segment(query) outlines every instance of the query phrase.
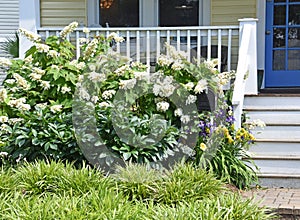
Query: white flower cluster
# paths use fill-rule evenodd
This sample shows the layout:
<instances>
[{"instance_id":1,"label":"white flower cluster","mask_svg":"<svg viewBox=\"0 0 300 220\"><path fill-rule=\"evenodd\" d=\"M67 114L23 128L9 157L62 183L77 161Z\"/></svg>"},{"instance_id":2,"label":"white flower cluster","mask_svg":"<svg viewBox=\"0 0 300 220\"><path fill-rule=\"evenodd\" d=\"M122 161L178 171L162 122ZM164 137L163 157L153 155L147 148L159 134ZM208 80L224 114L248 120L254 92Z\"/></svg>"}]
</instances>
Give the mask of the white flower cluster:
<instances>
[{"instance_id":1,"label":"white flower cluster","mask_svg":"<svg viewBox=\"0 0 300 220\"><path fill-rule=\"evenodd\" d=\"M78 64L78 60L71 60L73 61L69 62L69 65L74 66L78 69L82 70L83 69L85 68L85 63L83 62L79 62Z\"/></svg>"},{"instance_id":2,"label":"white flower cluster","mask_svg":"<svg viewBox=\"0 0 300 220\"><path fill-rule=\"evenodd\" d=\"M35 109L42 109L42 110L46 108L47 107L47 103L38 103L40 104L36 104Z\"/></svg>"},{"instance_id":3,"label":"white flower cluster","mask_svg":"<svg viewBox=\"0 0 300 220\"><path fill-rule=\"evenodd\" d=\"M0 116L0 123L7 123L8 121L8 117L6 116Z\"/></svg>"},{"instance_id":4,"label":"white flower cluster","mask_svg":"<svg viewBox=\"0 0 300 220\"><path fill-rule=\"evenodd\" d=\"M112 105L107 102L101 102L100 104L99 102L99 107L102 108L112 107Z\"/></svg>"},{"instance_id":5,"label":"white flower cluster","mask_svg":"<svg viewBox=\"0 0 300 220\"><path fill-rule=\"evenodd\" d=\"M124 80L120 80L119 84L120 88L121 89L128 90L133 89L136 84L136 82L137 82L135 78L134 79Z\"/></svg>"},{"instance_id":6,"label":"white flower cluster","mask_svg":"<svg viewBox=\"0 0 300 220\"><path fill-rule=\"evenodd\" d=\"M180 70L184 68L184 64L180 61L179 60L175 60L172 65L171 68L171 69L176 70Z\"/></svg>"},{"instance_id":7,"label":"white flower cluster","mask_svg":"<svg viewBox=\"0 0 300 220\"><path fill-rule=\"evenodd\" d=\"M7 94L7 90L3 88L1 89L0 90L0 102L4 102L7 98L8 97Z\"/></svg>"},{"instance_id":8,"label":"white flower cluster","mask_svg":"<svg viewBox=\"0 0 300 220\"><path fill-rule=\"evenodd\" d=\"M5 67L9 68L12 64L10 60L11 59L0 57L0 67L3 66L1 67Z\"/></svg>"},{"instance_id":9,"label":"white flower cluster","mask_svg":"<svg viewBox=\"0 0 300 220\"><path fill-rule=\"evenodd\" d=\"M136 68L141 69L142 68L146 68L147 66L140 62L132 62L131 65L132 68Z\"/></svg>"},{"instance_id":10,"label":"white flower cluster","mask_svg":"<svg viewBox=\"0 0 300 220\"><path fill-rule=\"evenodd\" d=\"M63 86L61 89L62 94L68 93L71 92L71 88L67 87L68 86Z\"/></svg>"},{"instance_id":11,"label":"white flower cluster","mask_svg":"<svg viewBox=\"0 0 300 220\"><path fill-rule=\"evenodd\" d=\"M97 103L99 99L98 96L92 96L91 99L91 103L92 101L95 105Z\"/></svg>"},{"instance_id":12,"label":"white flower cluster","mask_svg":"<svg viewBox=\"0 0 300 220\"><path fill-rule=\"evenodd\" d=\"M19 74L15 73L13 75L14 79L15 78L18 85L25 90L28 90L30 87L29 83L21 76Z\"/></svg>"},{"instance_id":13,"label":"white flower cluster","mask_svg":"<svg viewBox=\"0 0 300 220\"><path fill-rule=\"evenodd\" d=\"M257 127L264 128L266 126L265 122L259 119L257 119L253 120L250 124L249 122L249 126L248 124L250 130L255 129Z\"/></svg>"},{"instance_id":14,"label":"white flower cluster","mask_svg":"<svg viewBox=\"0 0 300 220\"><path fill-rule=\"evenodd\" d=\"M90 41L86 38L79 38L78 40L80 44L83 44L88 42Z\"/></svg>"},{"instance_id":15,"label":"white flower cluster","mask_svg":"<svg viewBox=\"0 0 300 220\"><path fill-rule=\"evenodd\" d=\"M8 104L10 107L14 107L22 111L27 111L31 109L31 106L28 104L26 104L26 99L24 98L21 98L17 99L13 99L8 102Z\"/></svg>"},{"instance_id":16,"label":"white flower cluster","mask_svg":"<svg viewBox=\"0 0 300 220\"><path fill-rule=\"evenodd\" d=\"M48 55L53 58L55 58L59 56L59 53L57 51L53 50L49 50Z\"/></svg>"},{"instance_id":17,"label":"white flower cluster","mask_svg":"<svg viewBox=\"0 0 300 220\"><path fill-rule=\"evenodd\" d=\"M125 64L127 65L124 65L120 67L114 71L117 75L118 76L120 76L124 75L126 71L130 71L131 70L129 65Z\"/></svg>"},{"instance_id":18,"label":"white flower cluster","mask_svg":"<svg viewBox=\"0 0 300 220\"><path fill-rule=\"evenodd\" d=\"M99 43L98 39L94 38L87 46L83 52L84 58L87 59L90 57L94 57L97 47L97 46Z\"/></svg>"},{"instance_id":19,"label":"white flower cluster","mask_svg":"<svg viewBox=\"0 0 300 220\"><path fill-rule=\"evenodd\" d=\"M19 28L19 33L23 35L29 40L35 42L37 42L41 40L41 36L35 33L22 28Z\"/></svg>"},{"instance_id":20,"label":"white flower cluster","mask_svg":"<svg viewBox=\"0 0 300 220\"><path fill-rule=\"evenodd\" d=\"M172 64L173 60L169 57L165 55L160 55L158 59L158 64L161 66L168 66Z\"/></svg>"},{"instance_id":21,"label":"white flower cluster","mask_svg":"<svg viewBox=\"0 0 300 220\"><path fill-rule=\"evenodd\" d=\"M172 95L175 89L175 87L173 84L172 86L173 78L172 76L163 76L161 73L157 72L152 75L151 80L154 81L153 92L156 96L164 97L168 97Z\"/></svg>"},{"instance_id":22,"label":"white flower cluster","mask_svg":"<svg viewBox=\"0 0 300 220\"><path fill-rule=\"evenodd\" d=\"M62 111L62 105L54 105L50 107L50 111L54 113Z\"/></svg>"},{"instance_id":23,"label":"white flower cluster","mask_svg":"<svg viewBox=\"0 0 300 220\"><path fill-rule=\"evenodd\" d=\"M34 81L39 81L41 78L43 76L34 72L33 71L30 75L29 73L30 78Z\"/></svg>"},{"instance_id":24,"label":"white flower cluster","mask_svg":"<svg viewBox=\"0 0 300 220\"><path fill-rule=\"evenodd\" d=\"M6 152L0 152L0 157L4 157L8 156L8 153Z\"/></svg>"},{"instance_id":25,"label":"white flower cluster","mask_svg":"<svg viewBox=\"0 0 300 220\"><path fill-rule=\"evenodd\" d=\"M170 45L166 43L165 45L167 50L167 52L172 59L175 60L182 60L187 58L187 53L183 51L178 50L177 51L175 47Z\"/></svg>"},{"instance_id":26,"label":"white flower cluster","mask_svg":"<svg viewBox=\"0 0 300 220\"><path fill-rule=\"evenodd\" d=\"M235 72L233 71L229 71L231 72L222 72L217 75L218 77L218 82L220 86L223 86L227 84L228 82L229 84L229 82L235 74Z\"/></svg>"},{"instance_id":27,"label":"white flower cluster","mask_svg":"<svg viewBox=\"0 0 300 220\"><path fill-rule=\"evenodd\" d=\"M205 90L207 90L207 86L208 84L206 80L205 79L201 79L201 81L200 79L194 89L194 91L196 94L200 94L201 93Z\"/></svg>"},{"instance_id":28,"label":"white flower cluster","mask_svg":"<svg viewBox=\"0 0 300 220\"><path fill-rule=\"evenodd\" d=\"M140 80L148 80L150 75L149 74L148 72L133 72L134 76L135 79Z\"/></svg>"},{"instance_id":29,"label":"white flower cluster","mask_svg":"<svg viewBox=\"0 0 300 220\"><path fill-rule=\"evenodd\" d=\"M112 40L113 40L118 43L121 42L125 41L124 40L124 38L119 36L114 32L112 33L110 33L107 38L107 39Z\"/></svg>"},{"instance_id":30,"label":"white flower cluster","mask_svg":"<svg viewBox=\"0 0 300 220\"><path fill-rule=\"evenodd\" d=\"M180 108L179 108L175 110L174 113L175 116L179 116L179 117L183 115L183 110Z\"/></svg>"},{"instance_id":31,"label":"white flower cluster","mask_svg":"<svg viewBox=\"0 0 300 220\"><path fill-rule=\"evenodd\" d=\"M195 103L197 99L197 97L193 95L189 95L187 98L186 103L186 105L188 105L192 103Z\"/></svg>"},{"instance_id":32,"label":"white flower cluster","mask_svg":"<svg viewBox=\"0 0 300 220\"><path fill-rule=\"evenodd\" d=\"M156 107L157 111L164 112L168 110L170 105L169 104L168 102L162 101L163 102L158 102L156 105Z\"/></svg>"},{"instance_id":33,"label":"white flower cluster","mask_svg":"<svg viewBox=\"0 0 300 220\"><path fill-rule=\"evenodd\" d=\"M194 83L192 82L188 82L188 83L183 85L184 87L185 88L189 91L193 90L194 86Z\"/></svg>"},{"instance_id":34,"label":"white flower cluster","mask_svg":"<svg viewBox=\"0 0 300 220\"><path fill-rule=\"evenodd\" d=\"M50 48L49 46L45 44L38 43L35 45L38 52L45 52L45 53L49 52Z\"/></svg>"},{"instance_id":35,"label":"white flower cluster","mask_svg":"<svg viewBox=\"0 0 300 220\"><path fill-rule=\"evenodd\" d=\"M106 100L111 99L116 93L116 91L114 90L107 90L102 93L102 98Z\"/></svg>"},{"instance_id":36,"label":"white flower cluster","mask_svg":"<svg viewBox=\"0 0 300 220\"><path fill-rule=\"evenodd\" d=\"M14 79L8 79L4 81L6 82L4 83L10 84L11 84L11 85L15 83L17 81Z\"/></svg>"},{"instance_id":37,"label":"white flower cluster","mask_svg":"<svg viewBox=\"0 0 300 220\"><path fill-rule=\"evenodd\" d=\"M40 81L42 77L45 73L45 70L39 69L41 68L33 67L33 72L30 74L28 75L30 76L32 80L36 81Z\"/></svg>"},{"instance_id":38,"label":"white flower cluster","mask_svg":"<svg viewBox=\"0 0 300 220\"><path fill-rule=\"evenodd\" d=\"M171 64L171 68L174 70L180 70L184 68L184 65L182 61L186 59L187 55L185 52L181 51L177 51L174 47L167 44L165 44L166 46L167 51L167 55L161 55L158 59L158 64L162 66L170 66Z\"/></svg>"},{"instance_id":39,"label":"white flower cluster","mask_svg":"<svg viewBox=\"0 0 300 220\"><path fill-rule=\"evenodd\" d=\"M27 64L31 64L33 61L32 55L27 56L29 57L24 58L24 62Z\"/></svg>"},{"instance_id":40,"label":"white flower cluster","mask_svg":"<svg viewBox=\"0 0 300 220\"><path fill-rule=\"evenodd\" d=\"M185 124L188 124L186 123L190 122L190 116L188 115L182 115L180 118L181 122Z\"/></svg>"},{"instance_id":41,"label":"white flower cluster","mask_svg":"<svg viewBox=\"0 0 300 220\"><path fill-rule=\"evenodd\" d=\"M51 64L51 69L53 69L59 71L60 68L58 66L53 64L52 66Z\"/></svg>"},{"instance_id":42,"label":"white flower cluster","mask_svg":"<svg viewBox=\"0 0 300 220\"><path fill-rule=\"evenodd\" d=\"M83 27L83 31L86 35L87 34L91 31L89 29L85 27L84 29Z\"/></svg>"},{"instance_id":43,"label":"white flower cluster","mask_svg":"<svg viewBox=\"0 0 300 220\"><path fill-rule=\"evenodd\" d=\"M12 125L16 124L16 123L24 121L24 119L22 118L10 118L9 120L9 124Z\"/></svg>"},{"instance_id":44,"label":"white flower cluster","mask_svg":"<svg viewBox=\"0 0 300 220\"><path fill-rule=\"evenodd\" d=\"M51 85L50 87L50 82L49 81L45 81L41 80L40 82L42 87L43 87L44 90L46 90L50 89Z\"/></svg>"},{"instance_id":45,"label":"white flower cluster","mask_svg":"<svg viewBox=\"0 0 300 220\"><path fill-rule=\"evenodd\" d=\"M205 66L210 69L212 70L216 70L216 68L215 68L218 64L218 59L211 59L213 60L208 60L204 61Z\"/></svg>"},{"instance_id":46,"label":"white flower cluster","mask_svg":"<svg viewBox=\"0 0 300 220\"><path fill-rule=\"evenodd\" d=\"M79 97L83 100L89 101L90 99L90 95L86 89L82 87L79 89Z\"/></svg>"},{"instance_id":47,"label":"white flower cluster","mask_svg":"<svg viewBox=\"0 0 300 220\"><path fill-rule=\"evenodd\" d=\"M90 72L88 76L88 79L94 82L101 82L106 80L106 75L103 73L99 73L92 71L94 72Z\"/></svg>"},{"instance_id":48,"label":"white flower cluster","mask_svg":"<svg viewBox=\"0 0 300 220\"><path fill-rule=\"evenodd\" d=\"M73 22L71 23L63 29L60 33L60 37L65 38L66 38L66 36L70 33L74 31L74 29L78 27L78 22Z\"/></svg>"},{"instance_id":49,"label":"white flower cluster","mask_svg":"<svg viewBox=\"0 0 300 220\"><path fill-rule=\"evenodd\" d=\"M36 67L33 67L33 72L40 75L44 75L46 71Z\"/></svg>"}]
</instances>

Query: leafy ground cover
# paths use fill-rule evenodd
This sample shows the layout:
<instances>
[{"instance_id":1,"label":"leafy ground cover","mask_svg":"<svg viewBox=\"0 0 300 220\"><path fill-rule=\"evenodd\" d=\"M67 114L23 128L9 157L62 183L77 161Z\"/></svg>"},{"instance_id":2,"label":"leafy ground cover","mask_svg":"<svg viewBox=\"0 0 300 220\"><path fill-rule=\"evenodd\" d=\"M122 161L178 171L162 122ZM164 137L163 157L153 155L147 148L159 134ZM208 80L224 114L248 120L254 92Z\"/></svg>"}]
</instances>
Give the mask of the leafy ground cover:
<instances>
[{"instance_id":1,"label":"leafy ground cover","mask_svg":"<svg viewBox=\"0 0 300 220\"><path fill-rule=\"evenodd\" d=\"M0 219L116 219L175 219L201 219L205 220L248 219L272 219L274 215L266 214L267 208L261 208L251 200L243 198L238 194L227 190L222 182L204 170L185 164L178 164L170 171L161 171L150 169L144 165L130 164L126 167L117 167L114 175L107 175L86 165L79 169L68 163L39 161L39 162L19 164L15 167L2 167L0 174Z\"/></svg>"}]
</instances>

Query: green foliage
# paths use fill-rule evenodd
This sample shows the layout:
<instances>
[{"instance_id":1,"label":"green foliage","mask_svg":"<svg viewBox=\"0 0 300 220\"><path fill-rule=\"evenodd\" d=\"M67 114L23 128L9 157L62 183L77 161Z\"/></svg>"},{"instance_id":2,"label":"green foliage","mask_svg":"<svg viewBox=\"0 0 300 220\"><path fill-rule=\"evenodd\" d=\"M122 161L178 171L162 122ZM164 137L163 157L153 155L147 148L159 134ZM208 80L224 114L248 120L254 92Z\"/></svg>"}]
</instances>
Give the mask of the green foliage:
<instances>
[{"instance_id":1,"label":"green foliage","mask_svg":"<svg viewBox=\"0 0 300 220\"><path fill-rule=\"evenodd\" d=\"M15 33L14 36L10 37L7 37L5 42L1 43L0 46L0 50L3 50L6 54L10 55L14 58L18 58L19 56L19 37L18 33Z\"/></svg>"}]
</instances>

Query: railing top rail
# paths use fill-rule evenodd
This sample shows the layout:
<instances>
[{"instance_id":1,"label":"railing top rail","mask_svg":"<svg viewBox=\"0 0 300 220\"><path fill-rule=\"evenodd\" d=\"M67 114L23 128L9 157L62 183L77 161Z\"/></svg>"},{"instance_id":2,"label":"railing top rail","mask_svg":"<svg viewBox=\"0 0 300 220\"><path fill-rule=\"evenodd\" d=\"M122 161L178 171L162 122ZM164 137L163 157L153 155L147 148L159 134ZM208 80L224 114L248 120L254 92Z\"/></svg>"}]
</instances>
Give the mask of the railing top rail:
<instances>
[{"instance_id":1,"label":"railing top rail","mask_svg":"<svg viewBox=\"0 0 300 220\"><path fill-rule=\"evenodd\" d=\"M107 27L109 28L105 27L104 28L100 27L89 27L87 28L91 31L100 31L98 30L105 31L166 31L171 30L169 31L186 30L216 30L221 29L225 30L234 29L239 29L239 25L231 25L229 26L191 26L185 27L187 26L177 27ZM59 31L63 29L63 27L43 27L36 30L41 31ZM80 28L76 28L75 31L82 31L84 27Z\"/></svg>"}]
</instances>

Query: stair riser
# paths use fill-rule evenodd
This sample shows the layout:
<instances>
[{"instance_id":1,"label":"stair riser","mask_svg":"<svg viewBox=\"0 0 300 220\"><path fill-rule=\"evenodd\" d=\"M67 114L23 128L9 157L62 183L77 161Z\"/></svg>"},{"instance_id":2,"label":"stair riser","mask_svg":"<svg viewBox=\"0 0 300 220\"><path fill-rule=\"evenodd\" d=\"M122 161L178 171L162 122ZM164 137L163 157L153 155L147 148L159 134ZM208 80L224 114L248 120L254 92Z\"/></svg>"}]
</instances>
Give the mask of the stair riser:
<instances>
[{"instance_id":1,"label":"stair riser","mask_svg":"<svg viewBox=\"0 0 300 220\"><path fill-rule=\"evenodd\" d=\"M289 109L289 107L298 108L300 108L299 104L300 102L300 96L298 97L245 97L244 104L244 108L247 109L253 109L251 108L259 109L257 108L265 109L270 108L268 109L273 109L273 110L282 108L285 109Z\"/></svg>"},{"instance_id":2,"label":"stair riser","mask_svg":"<svg viewBox=\"0 0 300 220\"><path fill-rule=\"evenodd\" d=\"M250 118L246 120L249 122L251 122L255 120L259 119L265 122L267 126L268 125L300 125L300 111L253 111L247 113L247 117L249 117Z\"/></svg>"},{"instance_id":3,"label":"stair riser","mask_svg":"<svg viewBox=\"0 0 300 220\"><path fill-rule=\"evenodd\" d=\"M299 174L300 176L300 160L285 160L284 158L282 159L277 160L263 159L255 159L254 157L254 161L256 165L260 168L260 172L263 173L284 173Z\"/></svg>"},{"instance_id":4,"label":"stair riser","mask_svg":"<svg viewBox=\"0 0 300 220\"><path fill-rule=\"evenodd\" d=\"M279 187L288 188L300 188L300 178L274 178L266 177L268 178L262 177L260 177L259 180L259 185L261 185L263 187L274 187L281 188Z\"/></svg>"},{"instance_id":5,"label":"stair riser","mask_svg":"<svg viewBox=\"0 0 300 220\"><path fill-rule=\"evenodd\" d=\"M261 129L262 128L257 128L252 131L257 140L262 139L284 140L291 140L300 139L300 126L266 126L265 128Z\"/></svg>"},{"instance_id":6,"label":"stair riser","mask_svg":"<svg viewBox=\"0 0 300 220\"><path fill-rule=\"evenodd\" d=\"M299 156L300 154L300 143L290 143L270 142L257 142L255 145L251 146L252 147L248 150L253 154L255 154L261 156L275 155L276 156L285 156L283 155L289 156L293 155L295 156Z\"/></svg>"}]
</instances>

